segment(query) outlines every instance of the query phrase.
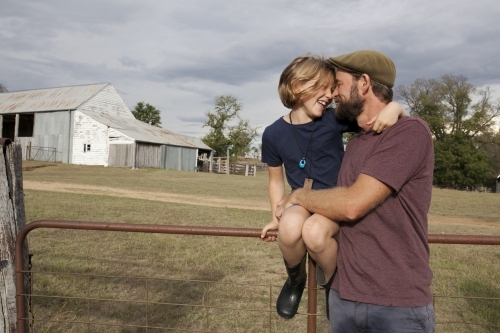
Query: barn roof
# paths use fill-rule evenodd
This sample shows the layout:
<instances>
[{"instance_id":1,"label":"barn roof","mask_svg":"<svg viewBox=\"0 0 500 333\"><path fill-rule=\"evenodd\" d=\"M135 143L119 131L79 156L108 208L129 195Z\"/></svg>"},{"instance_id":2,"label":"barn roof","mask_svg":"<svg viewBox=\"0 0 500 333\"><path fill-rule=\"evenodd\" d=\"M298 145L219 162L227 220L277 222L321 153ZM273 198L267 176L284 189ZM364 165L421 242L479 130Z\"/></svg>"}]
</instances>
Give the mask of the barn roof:
<instances>
[{"instance_id":1,"label":"barn roof","mask_svg":"<svg viewBox=\"0 0 500 333\"><path fill-rule=\"evenodd\" d=\"M137 141L142 142L171 145L176 146L189 147L207 150L213 150L199 139L178 134L165 129L148 124L134 118L119 117L93 111L83 110L79 110L83 113L89 116L95 120L118 131L131 138Z\"/></svg>"},{"instance_id":2,"label":"barn roof","mask_svg":"<svg viewBox=\"0 0 500 333\"><path fill-rule=\"evenodd\" d=\"M100 84L95 84L43 89L30 90L14 92L0 93L0 113L22 113L52 111L74 110L87 101L104 88L111 83L102 83Z\"/></svg>"},{"instance_id":3,"label":"barn roof","mask_svg":"<svg viewBox=\"0 0 500 333\"><path fill-rule=\"evenodd\" d=\"M0 114L57 111L75 110L105 88L112 84L108 83L95 84L41 89L4 93L0 93ZM82 109L78 110L84 113L101 123L112 128L137 141L152 143L195 148L207 150L213 150L199 139L174 133L165 129L150 125L136 119L133 116L127 117Z\"/></svg>"}]
</instances>

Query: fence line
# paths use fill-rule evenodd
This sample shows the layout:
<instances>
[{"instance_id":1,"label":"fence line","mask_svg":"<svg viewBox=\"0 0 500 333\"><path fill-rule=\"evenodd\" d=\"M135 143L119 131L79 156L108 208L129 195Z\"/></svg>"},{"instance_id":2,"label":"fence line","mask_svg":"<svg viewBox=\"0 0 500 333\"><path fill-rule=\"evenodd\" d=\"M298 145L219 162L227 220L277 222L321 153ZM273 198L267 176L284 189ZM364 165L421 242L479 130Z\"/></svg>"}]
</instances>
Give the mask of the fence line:
<instances>
[{"instance_id":1,"label":"fence line","mask_svg":"<svg viewBox=\"0 0 500 333\"><path fill-rule=\"evenodd\" d=\"M30 319L23 316L26 307L25 296L29 295L25 292L24 279L24 275L23 246L24 241L30 231L39 228L75 229L84 230L116 231L127 232L178 234L237 237L260 237L261 229L188 226L142 224L71 221L43 220L29 223L18 234L15 247L16 300L17 318L17 333L26 333L26 321ZM494 245L500 245L500 236L456 235L434 235L430 234L428 238L428 243L455 244ZM308 278L307 333L316 333L316 326L317 286L314 278ZM308 272L308 277L315 277L315 263L309 259ZM272 231L267 235L276 235L277 231Z\"/></svg>"},{"instance_id":2,"label":"fence line","mask_svg":"<svg viewBox=\"0 0 500 333\"><path fill-rule=\"evenodd\" d=\"M57 160L57 152L56 148L50 147L32 146L28 146L27 152L28 156L25 158L28 160L34 160L52 162L56 162Z\"/></svg>"},{"instance_id":3,"label":"fence line","mask_svg":"<svg viewBox=\"0 0 500 333\"><path fill-rule=\"evenodd\" d=\"M258 168L257 164L239 163L229 163L227 158L223 157L218 157L214 158L213 157L212 172L216 173L227 174L231 174L249 176L256 176L257 168ZM209 169L208 165L202 167L200 171L208 171ZM206 161L207 165L211 161ZM229 165L229 170L228 167L228 163Z\"/></svg>"}]
</instances>

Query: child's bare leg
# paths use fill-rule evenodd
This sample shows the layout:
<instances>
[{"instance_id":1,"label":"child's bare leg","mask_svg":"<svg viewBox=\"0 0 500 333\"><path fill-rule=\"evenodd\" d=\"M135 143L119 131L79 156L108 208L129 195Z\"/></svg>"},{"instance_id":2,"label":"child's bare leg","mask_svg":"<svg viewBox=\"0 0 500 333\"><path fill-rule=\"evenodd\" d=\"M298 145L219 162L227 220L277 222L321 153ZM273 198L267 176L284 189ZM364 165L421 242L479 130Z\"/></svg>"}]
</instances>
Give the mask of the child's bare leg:
<instances>
[{"instance_id":1,"label":"child's bare leg","mask_svg":"<svg viewBox=\"0 0 500 333\"><path fill-rule=\"evenodd\" d=\"M335 238L339 230L339 225L335 222L323 216L316 214L314 214L306 220L303 226L302 235L305 245L310 256L315 260L317 264L322 270L324 274L324 282L327 283L333 275L336 268L338 247L338 244Z\"/></svg>"},{"instance_id":2,"label":"child's bare leg","mask_svg":"<svg viewBox=\"0 0 500 333\"><path fill-rule=\"evenodd\" d=\"M306 248L302 238L302 231L304 222L311 214L301 206L292 206L284 212L279 222L278 237L278 245L282 253L284 259L288 266L294 266L299 264L305 255L306 251Z\"/></svg>"},{"instance_id":3,"label":"child's bare leg","mask_svg":"<svg viewBox=\"0 0 500 333\"><path fill-rule=\"evenodd\" d=\"M302 239L302 229L304 222L311 214L300 206L292 206L286 210L279 221L278 238L278 243L284 258L286 270L288 276L277 299L276 308L277 312L282 318L289 319L293 318L297 312L306 283L307 277L305 260L306 248Z\"/></svg>"}]
</instances>

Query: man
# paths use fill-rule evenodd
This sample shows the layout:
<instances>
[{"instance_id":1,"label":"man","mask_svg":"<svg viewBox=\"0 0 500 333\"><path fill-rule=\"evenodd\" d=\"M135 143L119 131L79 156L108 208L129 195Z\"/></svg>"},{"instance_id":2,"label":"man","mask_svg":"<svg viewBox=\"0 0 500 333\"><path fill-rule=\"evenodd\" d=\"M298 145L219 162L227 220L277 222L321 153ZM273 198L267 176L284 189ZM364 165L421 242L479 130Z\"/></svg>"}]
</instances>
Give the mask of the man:
<instances>
[{"instance_id":1,"label":"man","mask_svg":"<svg viewBox=\"0 0 500 333\"><path fill-rule=\"evenodd\" d=\"M380 52L363 50L330 58L330 62L337 68L337 84L334 94L337 117L357 121L362 130L349 141L339 174L338 187L325 190L298 189L280 203L276 213L280 217L285 208L297 204L310 211L340 222L338 266L329 295L329 313L331 332L434 332L435 321L431 290L432 272L429 265L429 249L427 239L428 220L427 215L431 198L434 157L431 134L425 122L418 118L403 117L391 128L376 136L367 124L368 120L378 114L391 100L396 71L393 62Z\"/></svg>"}]
</instances>

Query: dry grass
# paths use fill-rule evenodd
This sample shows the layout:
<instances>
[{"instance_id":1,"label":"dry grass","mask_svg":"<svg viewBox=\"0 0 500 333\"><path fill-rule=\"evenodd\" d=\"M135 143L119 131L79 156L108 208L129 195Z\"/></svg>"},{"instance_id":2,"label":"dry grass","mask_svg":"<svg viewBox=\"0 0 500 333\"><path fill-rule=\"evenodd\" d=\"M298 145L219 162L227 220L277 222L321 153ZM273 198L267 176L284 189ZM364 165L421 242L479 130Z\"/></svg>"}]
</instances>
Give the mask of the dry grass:
<instances>
[{"instance_id":1,"label":"dry grass","mask_svg":"<svg viewBox=\"0 0 500 333\"><path fill-rule=\"evenodd\" d=\"M498 227L500 222L500 194L494 193L470 192L435 188L433 192L432 202L430 212L431 215L445 217L465 219L469 219L474 222L497 222L494 225Z\"/></svg>"},{"instance_id":2,"label":"dry grass","mask_svg":"<svg viewBox=\"0 0 500 333\"><path fill-rule=\"evenodd\" d=\"M268 332L271 322L271 332L305 332L305 316L287 322L279 319L272 308L269 316L269 288L273 293L271 307L285 277L281 259L276 244L263 243L257 239L193 236L38 229L29 234L30 250L34 253L33 270L40 272L72 272L76 275L58 275L35 273L33 279L36 294L58 295L63 298L34 298L34 318L102 323L108 326L36 322L36 332L146 332L143 328L110 326L114 324L144 325L147 316L149 326L169 327L191 331L207 327L216 332ZM25 180L44 182L60 182L120 188L129 190L163 192L193 195L193 205L114 197L105 195L65 193L25 190L27 220L54 219L139 223L261 228L267 221L270 213L266 211L196 206L196 195L208 195L230 200L236 198L267 202L267 174L259 173L257 177L232 176L159 170L136 170L55 164L23 172ZM438 295L500 297L500 246L431 245L431 263L435 276L432 290ZM430 217L430 233L500 235L500 194L462 192L435 189ZM436 298L437 321L467 321L500 326L500 301L446 298ZM458 325L438 325L439 332L497 332L498 328ZM89 297L135 302L84 301L68 297ZM328 332L326 319L318 318L318 332ZM200 303L229 309L200 309ZM319 294L318 313L323 314L323 295ZM24 167L40 167L40 163L27 162ZM146 310L142 303L147 300L155 303ZM190 305L181 307L163 303L180 303ZM304 299L300 312L306 313ZM262 311L243 311L244 307ZM149 328L148 332L167 332ZM145 277L136 280L132 276ZM244 286L237 283L256 285Z\"/></svg>"},{"instance_id":3,"label":"dry grass","mask_svg":"<svg viewBox=\"0 0 500 333\"><path fill-rule=\"evenodd\" d=\"M195 195L212 196L229 199L236 195L245 197L250 199L255 198L266 200L267 190L266 192L267 174L260 171L256 177L245 177L234 175L230 175L173 171L168 171L157 169L148 169L132 170L125 168L103 168L105 167L32 162L28 161L24 164L26 168L41 165L48 165L47 167L37 168L24 173L24 179L48 182L63 182L71 184L77 184L105 186L130 190L160 192Z\"/></svg>"}]
</instances>

